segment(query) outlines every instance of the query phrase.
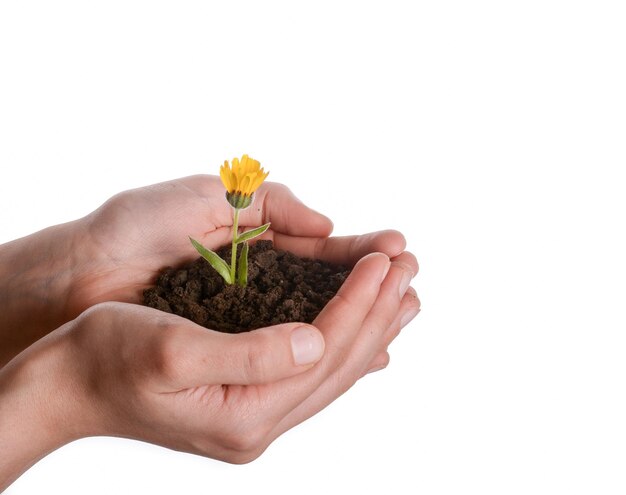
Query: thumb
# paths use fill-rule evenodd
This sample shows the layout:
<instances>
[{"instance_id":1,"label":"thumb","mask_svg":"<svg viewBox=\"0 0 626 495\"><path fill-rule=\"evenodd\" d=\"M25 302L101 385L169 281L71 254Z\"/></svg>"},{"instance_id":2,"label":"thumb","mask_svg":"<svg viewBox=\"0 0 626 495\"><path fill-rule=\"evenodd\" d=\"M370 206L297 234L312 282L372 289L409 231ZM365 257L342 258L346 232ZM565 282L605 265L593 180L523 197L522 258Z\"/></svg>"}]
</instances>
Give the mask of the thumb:
<instances>
[{"instance_id":1,"label":"thumb","mask_svg":"<svg viewBox=\"0 0 626 495\"><path fill-rule=\"evenodd\" d=\"M292 236L305 237L326 237L330 235L333 229L332 221L324 215L310 208L300 201L286 186L277 183L267 182L258 191L258 196L254 201L263 207L258 208L249 208L242 211L241 225L257 226L263 223L270 222L272 231Z\"/></svg>"},{"instance_id":2,"label":"thumb","mask_svg":"<svg viewBox=\"0 0 626 495\"><path fill-rule=\"evenodd\" d=\"M309 369L323 356L325 344L321 332L313 326L302 323L286 323L239 334L228 334L212 331L205 331L189 349L193 356L189 361L194 371L187 375L186 387L211 384L245 385L269 383L293 376Z\"/></svg>"}]
</instances>

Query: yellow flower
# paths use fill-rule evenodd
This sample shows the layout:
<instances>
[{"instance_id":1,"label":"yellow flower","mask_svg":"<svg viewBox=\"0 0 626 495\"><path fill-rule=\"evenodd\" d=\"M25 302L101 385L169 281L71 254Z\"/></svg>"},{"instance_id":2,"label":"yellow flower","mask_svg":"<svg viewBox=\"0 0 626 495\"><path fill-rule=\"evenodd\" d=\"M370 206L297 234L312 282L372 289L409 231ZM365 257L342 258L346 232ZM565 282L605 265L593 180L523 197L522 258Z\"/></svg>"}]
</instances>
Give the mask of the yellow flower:
<instances>
[{"instance_id":1,"label":"yellow flower","mask_svg":"<svg viewBox=\"0 0 626 495\"><path fill-rule=\"evenodd\" d=\"M246 196L251 196L261 185L270 172L265 172L260 166L260 162L251 158L244 154L240 160L235 157L232 161L232 168L226 160L220 169L220 176L223 183L229 194L235 193Z\"/></svg>"}]
</instances>

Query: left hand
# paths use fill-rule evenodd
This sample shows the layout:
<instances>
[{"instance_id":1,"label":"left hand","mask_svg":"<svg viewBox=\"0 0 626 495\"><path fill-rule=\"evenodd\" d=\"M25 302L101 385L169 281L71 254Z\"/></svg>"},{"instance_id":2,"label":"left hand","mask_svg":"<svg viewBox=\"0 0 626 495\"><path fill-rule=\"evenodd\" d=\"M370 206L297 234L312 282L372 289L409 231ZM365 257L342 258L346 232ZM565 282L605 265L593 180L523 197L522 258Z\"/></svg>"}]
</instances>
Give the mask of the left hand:
<instances>
[{"instance_id":1,"label":"left hand","mask_svg":"<svg viewBox=\"0 0 626 495\"><path fill-rule=\"evenodd\" d=\"M115 196L94 212L82 220L85 230L84 243L89 253L88 259L80 269L70 296L69 316L73 318L92 305L105 301L141 302L142 289L153 283L157 273L165 266L174 266L199 257L189 240L189 235L213 251L232 240L232 209L226 200L223 185L218 177L198 175L124 192ZM327 239L333 228L332 222L326 217L307 207L294 196L288 188L280 184L267 182L256 192L251 206L241 211L239 227L250 229L271 221L271 227L262 238L273 240L276 246L305 256L344 261L347 250L351 264L370 252L379 251L391 257L399 255L405 247L404 237L399 232L387 231L366 236Z\"/></svg>"},{"instance_id":2,"label":"left hand","mask_svg":"<svg viewBox=\"0 0 626 495\"><path fill-rule=\"evenodd\" d=\"M231 241L232 229L232 209L226 200L223 186L217 176L197 175L123 192L113 197L94 212L79 220L53 227L16 241L0 246L0 367L31 344L57 327L71 320L93 305L107 301L141 303L143 289L151 285L160 269L193 260L198 255L187 237L192 236L208 248L215 249ZM385 231L366 235L329 238L333 225L329 219L304 205L284 185L267 182L256 192L252 205L240 213L240 226L250 229L271 221L271 226L263 237L274 241L277 248L289 250L298 255L352 264L371 252L381 252L392 258L400 255L405 247L405 238L397 231ZM411 255L412 272L417 274L417 264Z\"/></svg>"}]
</instances>

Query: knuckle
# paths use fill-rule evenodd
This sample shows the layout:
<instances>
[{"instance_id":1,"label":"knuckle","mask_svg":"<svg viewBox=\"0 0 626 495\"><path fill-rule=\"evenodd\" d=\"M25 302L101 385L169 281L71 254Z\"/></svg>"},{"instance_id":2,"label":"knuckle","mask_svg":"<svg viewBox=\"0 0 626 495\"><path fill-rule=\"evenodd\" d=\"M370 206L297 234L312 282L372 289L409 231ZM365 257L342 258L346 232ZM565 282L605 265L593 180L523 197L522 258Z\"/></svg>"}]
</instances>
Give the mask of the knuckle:
<instances>
[{"instance_id":1,"label":"knuckle","mask_svg":"<svg viewBox=\"0 0 626 495\"><path fill-rule=\"evenodd\" d=\"M101 220L106 220L110 218L112 214L122 211L128 211L131 207L132 198L129 191L123 191L111 197L99 208L95 212L97 218Z\"/></svg>"},{"instance_id":2,"label":"knuckle","mask_svg":"<svg viewBox=\"0 0 626 495\"><path fill-rule=\"evenodd\" d=\"M379 364L381 368L387 368L390 363L390 354L387 352L389 351L385 351L381 354Z\"/></svg>"},{"instance_id":3,"label":"knuckle","mask_svg":"<svg viewBox=\"0 0 626 495\"><path fill-rule=\"evenodd\" d=\"M261 455L263 451L261 450L257 452L241 453L229 453L225 461L231 464L242 465L250 463L257 459Z\"/></svg>"},{"instance_id":4,"label":"knuckle","mask_svg":"<svg viewBox=\"0 0 626 495\"><path fill-rule=\"evenodd\" d=\"M353 301L350 295L340 290L326 305L322 310L321 314L325 315L330 314L336 317L341 317L344 315L349 315L354 314L354 308L358 306L356 301ZM347 280L344 285L348 282Z\"/></svg>"},{"instance_id":5,"label":"knuckle","mask_svg":"<svg viewBox=\"0 0 626 495\"><path fill-rule=\"evenodd\" d=\"M292 193L291 189L287 186L281 183L274 183L274 182L270 184L272 188L275 193L288 194L292 194Z\"/></svg>"},{"instance_id":6,"label":"knuckle","mask_svg":"<svg viewBox=\"0 0 626 495\"><path fill-rule=\"evenodd\" d=\"M173 379L180 375L182 365L185 361L187 354L181 340L181 332L179 327L175 324L167 322L160 323L161 330L160 334L156 341L154 348L151 350L153 366L156 372L161 376L166 378Z\"/></svg>"},{"instance_id":7,"label":"knuckle","mask_svg":"<svg viewBox=\"0 0 626 495\"><path fill-rule=\"evenodd\" d=\"M256 452L260 446L258 436L248 434L246 435L242 435L231 438L228 444L229 450L233 455L239 458L247 457Z\"/></svg>"},{"instance_id":8,"label":"knuckle","mask_svg":"<svg viewBox=\"0 0 626 495\"><path fill-rule=\"evenodd\" d=\"M132 200L132 190L127 190L118 193L111 197L105 204L106 206L110 207L121 208L125 208L129 207Z\"/></svg>"},{"instance_id":9,"label":"knuckle","mask_svg":"<svg viewBox=\"0 0 626 495\"><path fill-rule=\"evenodd\" d=\"M246 350L244 354L244 360L243 367L246 378L255 382L259 381L264 382L268 377L272 364L270 348L270 339L260 333L258 333Z\"/></svg>"},{"instance_id":10,"label":"knuckle","mask_svg":"<svg viewBox=\"0 0 626 495\"><path fill-rule=\"evenodd\" d=\"M83 312L77 319L82 321L83 320L90 320L95 319L100 321L108 316L111 312L116 303L112 302L101 302L92 306Z\"/></svg>"},{"instance_id":11,"label":"knuckle","mask_svg":"<svg viewBox=\"0 0 626 495\"><path fill-rule=\"evenodd\" d=\"M320 238L314 241L313 256L316 259L322 259L327 248L328 244L328 238Z\"/></svg>"},{"instance_id":12,"label":"knuckle","mask_svg":"<svg viewBox=\"0 0 626 495\"><path fill-rule=\"evenodd\" d=\"M226 435L222 442L223 446L227 449L228 462L236 464L245 464L259 457L266 447L267 429L254 425L239 429Z\"/></svg>"},{"instance_id":13,"label":"knuckle","mask_svg":"<svg viewBox=\"0 0 626 495\"><path fill-rule=\"evenodd\" d=\"M107 334L113 325L115 312L113 306L117 303L107 302L103 302L95 305L89 308L75 318L71 327L70 336L74 343L80 346L88 346L95 335L101 337Z\"/></svg>"},{"instance_id":14,"label":"knuckle","mask_svg":"<svg viewBox=\"0 0 626 495\"><path fill-rule=\"evenodd\" d=\"M334 374L333 379L335 389L341 394L343 394L349 390L357 381L360 377L358 366L350 365L339 367Z\"/></svg>"}]
</instances>

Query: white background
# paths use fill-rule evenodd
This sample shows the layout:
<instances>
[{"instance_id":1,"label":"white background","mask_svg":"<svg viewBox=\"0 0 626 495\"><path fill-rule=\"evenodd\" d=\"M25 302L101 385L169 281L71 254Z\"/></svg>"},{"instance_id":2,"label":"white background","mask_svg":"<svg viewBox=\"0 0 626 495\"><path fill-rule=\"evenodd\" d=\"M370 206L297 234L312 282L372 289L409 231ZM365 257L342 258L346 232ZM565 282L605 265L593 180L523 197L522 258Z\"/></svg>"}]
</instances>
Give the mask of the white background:
<instances>
[{"instance_id":1,"label":"white background","mask_svg":"<svg viewBox=\"0 0 626 495\"><path fill-rule=\"evenodd\" d=\"M416 284L424 310L391 347L390 368L366 378L322 413L278 439L260 459L247 466L233 466L136 442L108 438L83 440L62 448L31 469L5 493L12 495L43 493L85 494L136 493L374 493L411 494L624 493L626 489L625 185L621 175L626 163L626 18L622 1L331 1L303 2L170 1L0 1L0 238L3 242L88 213L117 191L196 173L215 173L223 159L249 152L307 203L334 219L337 235L389 228L403 230L422 268Z\"/></svg>"}]
</instances>

